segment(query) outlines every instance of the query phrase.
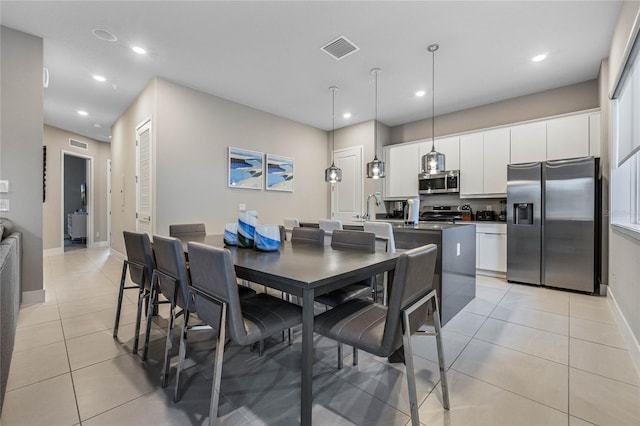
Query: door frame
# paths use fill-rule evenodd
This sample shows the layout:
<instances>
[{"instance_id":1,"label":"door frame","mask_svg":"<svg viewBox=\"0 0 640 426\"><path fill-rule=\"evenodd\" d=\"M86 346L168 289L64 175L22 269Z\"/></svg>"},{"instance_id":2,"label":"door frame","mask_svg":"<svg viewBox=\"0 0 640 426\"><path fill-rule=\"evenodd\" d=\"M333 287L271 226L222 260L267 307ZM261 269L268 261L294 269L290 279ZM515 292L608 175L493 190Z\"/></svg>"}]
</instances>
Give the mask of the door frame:
<instances>
[{"instance_id":1,"label":"door frame","mask_svg":"<svg viewBox=\"0 0 640 426\"><path fill-rule=\"evenodd\" d=\"M87 198L87 203L86 207L87 211L87 230L86 247L89 248L94 246L94 166L94 157L63 149L61 152L61 179L60 184L61 204L60 208L62 223L66 223L65 218L64 206L65 192L64 184L65 172L65 155L68 155L86 160L85 177L88 191ZM64 251L64 229L63 227L60 238L60 246Z\"/></svg>"},{"instance_id":2,"label":"door frame","mask_svg":"<svg viewBox=\"0 0 640 426\"><path fill-rule=\"evenodd\" d=\"M360 195L360 201L361 211L364 206L364 161L363 163L364 145L357 145L343 148L333 151L333 158L335 159L337 153L341 153L346 151L359 150L361 171L360 176L360 186L361 190ZM331 195L330 216L331 220L335 218L336 198L335 185L339 185L341 183L331 183ZM357 214L360 215L363 213L362 211ZM354 221L360 218L353 218Z\"/></svg>"},{"instance_id":3,"label":"door frame","mask_svg":"<svg viewBox=\"0 0 640 426\"><path fill-rule=\"evenodd\" d=\"M112 189L112 175L111 166L112 160L108 158L107 163L107 183L106 181L107 187L107 228L106 241L108 246L112 245L111 244L111 215L112 201L111 197Z\"/></svg>"},{"instance_id":4,"label":"door frame","mask_svg":"<svg viewBox=\"0 0 640 426\"><path fill-rule=\"evenodd\" d=\"M154 176L154 137L152 116L149 116L138 124L135 129L136 154L135 167L135 182L136 198L135 221L135 226L136 232L141 232L139 225L140 199L140 146L139 142L141 134L144 130L147 126L149 130L150 168L151 181L149 197L150 211L149 219L150 237L155 232L154 209L154 184L153 180Z\"/></svg>"}]
</instances>

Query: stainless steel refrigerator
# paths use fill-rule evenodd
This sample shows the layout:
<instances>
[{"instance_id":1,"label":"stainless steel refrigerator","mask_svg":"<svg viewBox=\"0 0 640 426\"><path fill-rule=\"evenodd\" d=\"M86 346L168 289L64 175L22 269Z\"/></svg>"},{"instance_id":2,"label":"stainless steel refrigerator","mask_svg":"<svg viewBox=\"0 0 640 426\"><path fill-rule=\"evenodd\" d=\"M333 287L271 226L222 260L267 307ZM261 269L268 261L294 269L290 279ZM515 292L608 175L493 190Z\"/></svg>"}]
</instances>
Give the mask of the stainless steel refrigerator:
<instances>
[{"instance_id":1,"label":"stainless steel refrigerator","mask_svg":"<svg viewBox=\"0 0 640 426\"><path fill-rule=\"evenodd\" d=\"M598 158L587 158L508 165L507 205L507 281L547 286L593 293L599 284L600 254L599 234L600 226L600 182L598 176Z\"/></svg>"}]
</instances>

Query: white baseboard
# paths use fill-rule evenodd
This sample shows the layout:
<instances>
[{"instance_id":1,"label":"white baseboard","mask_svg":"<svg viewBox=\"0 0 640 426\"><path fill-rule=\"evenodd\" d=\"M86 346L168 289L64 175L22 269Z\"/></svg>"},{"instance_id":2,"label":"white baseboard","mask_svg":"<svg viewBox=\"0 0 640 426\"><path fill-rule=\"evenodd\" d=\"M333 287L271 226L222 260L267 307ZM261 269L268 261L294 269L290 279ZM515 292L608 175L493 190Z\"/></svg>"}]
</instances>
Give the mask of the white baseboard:
<instances>
[{"instance_id":1,"label":"white baseboard","mask_svg":"<svg viewBox=\"0 0 640 426\"><path fill-rule=\"evenodd\" d=\"M64 254L64 247L56 247L58 248L47 249L43 250L43 256L45 257L57 255Z\"/></svg>"},{"instance_id":2,"label":"white baseboard","mask_svg":"<svg viewBox=\"0 0 640 426\"><path fill-rule=\"evenodd\" d=\"M615 298L614 292L612 288L608 287L607 299L616 320L621 326L625 340L629 349L630 354L635 367L640 376L640 345L630 326L619 307Z\"/></svg>"},{"instance_id":3,"label":"white baseboard","mask_svg":"<svg viewBox=\"0 0 640 426\"><path fill-rule=\"evenodd\" d=\"M482 269L476 269L476 274L479 275L488 276L507 279L506 278L506 273L504 272L495 271Z\"/></svg>"},{"instance_id":4,"label":"white baseboard","mask_svg":"<svg viewBox=\"0 0 640 426\"><path fill-rule=\"evenodd\" d=\"M123 254L112 248L110 248L110 255L111 255L120 259L124 261L125 259L126 261L126 256Z\"/></svg>"},{"instance_id":5,"label":"white baseboard","mask_svg":"<svg viewBox=\"0 0 640 426\"><path fill-rule=\"evenodd\" d=\"M100 247L100 248L104 247L108 247L110 246L108 241L99 241L101 242L96 242L91 246L94 247Z\"/></svg>"},{"instance_id":6,"label":"white baseboard","mask_svg":"<svg viewBox=\"0 0 640 426\"><path fill-rule=\"evenodd\" d=\"M27 305L37 303L41 303L45 302L45 289L40 289L42 290L28 291L22 292L22 298L21 305Z\"/></svg>"}]
</instances>

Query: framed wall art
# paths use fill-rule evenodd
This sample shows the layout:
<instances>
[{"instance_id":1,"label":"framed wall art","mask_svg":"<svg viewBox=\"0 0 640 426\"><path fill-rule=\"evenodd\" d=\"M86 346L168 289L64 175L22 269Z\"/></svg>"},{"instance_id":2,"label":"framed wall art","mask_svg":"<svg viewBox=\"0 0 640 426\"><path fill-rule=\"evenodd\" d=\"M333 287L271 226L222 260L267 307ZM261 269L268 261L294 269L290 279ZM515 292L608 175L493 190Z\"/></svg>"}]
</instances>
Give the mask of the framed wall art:
<instances>
[{"instance_id":1,"label":"framed wall art","mask_svg":"<svg viewBox=\"0 0 640 426\"><path fill-rule=\"evenodd\" d=\"M235 188L256 189L261 190L263 187L263 176L264 170L263 163L264 153L233 147L228 147L228 187Z\"/></svg>"},{"instance_id":2,"label":"framed wall art","mask_svg":"<svg viewBox=\"0 0 640 426\"><path fill-rule=\"evenodd\" d=\"M292 192L294 188L294 159L287 157L271 154L266 154L266 189L274 191L285 191Z\"/></svg>"}]
</instances>

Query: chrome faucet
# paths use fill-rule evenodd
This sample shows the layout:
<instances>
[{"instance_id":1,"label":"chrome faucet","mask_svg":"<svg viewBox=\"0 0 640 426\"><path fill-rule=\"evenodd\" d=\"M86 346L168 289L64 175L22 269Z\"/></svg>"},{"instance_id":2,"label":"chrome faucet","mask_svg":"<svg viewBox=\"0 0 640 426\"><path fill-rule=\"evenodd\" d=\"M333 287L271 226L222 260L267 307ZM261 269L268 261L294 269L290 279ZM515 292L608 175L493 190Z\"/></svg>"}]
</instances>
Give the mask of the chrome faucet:
<instances>
[{"instance_id":1,"label":"chrome faucet","mask_svg":"<svg viewBox=\"0 0 640 426\"><path fill-rule=\"evenodd\" d=\"M371 220L370 209L370 200L373 196L374 197L376 205L377 206L381 205L382 200L381 199L381 194L380 192L376 192L368 195L366 205L366 213L367 214L363 215L363 219L367 221Z\"/></svg>"}]
</instances>

